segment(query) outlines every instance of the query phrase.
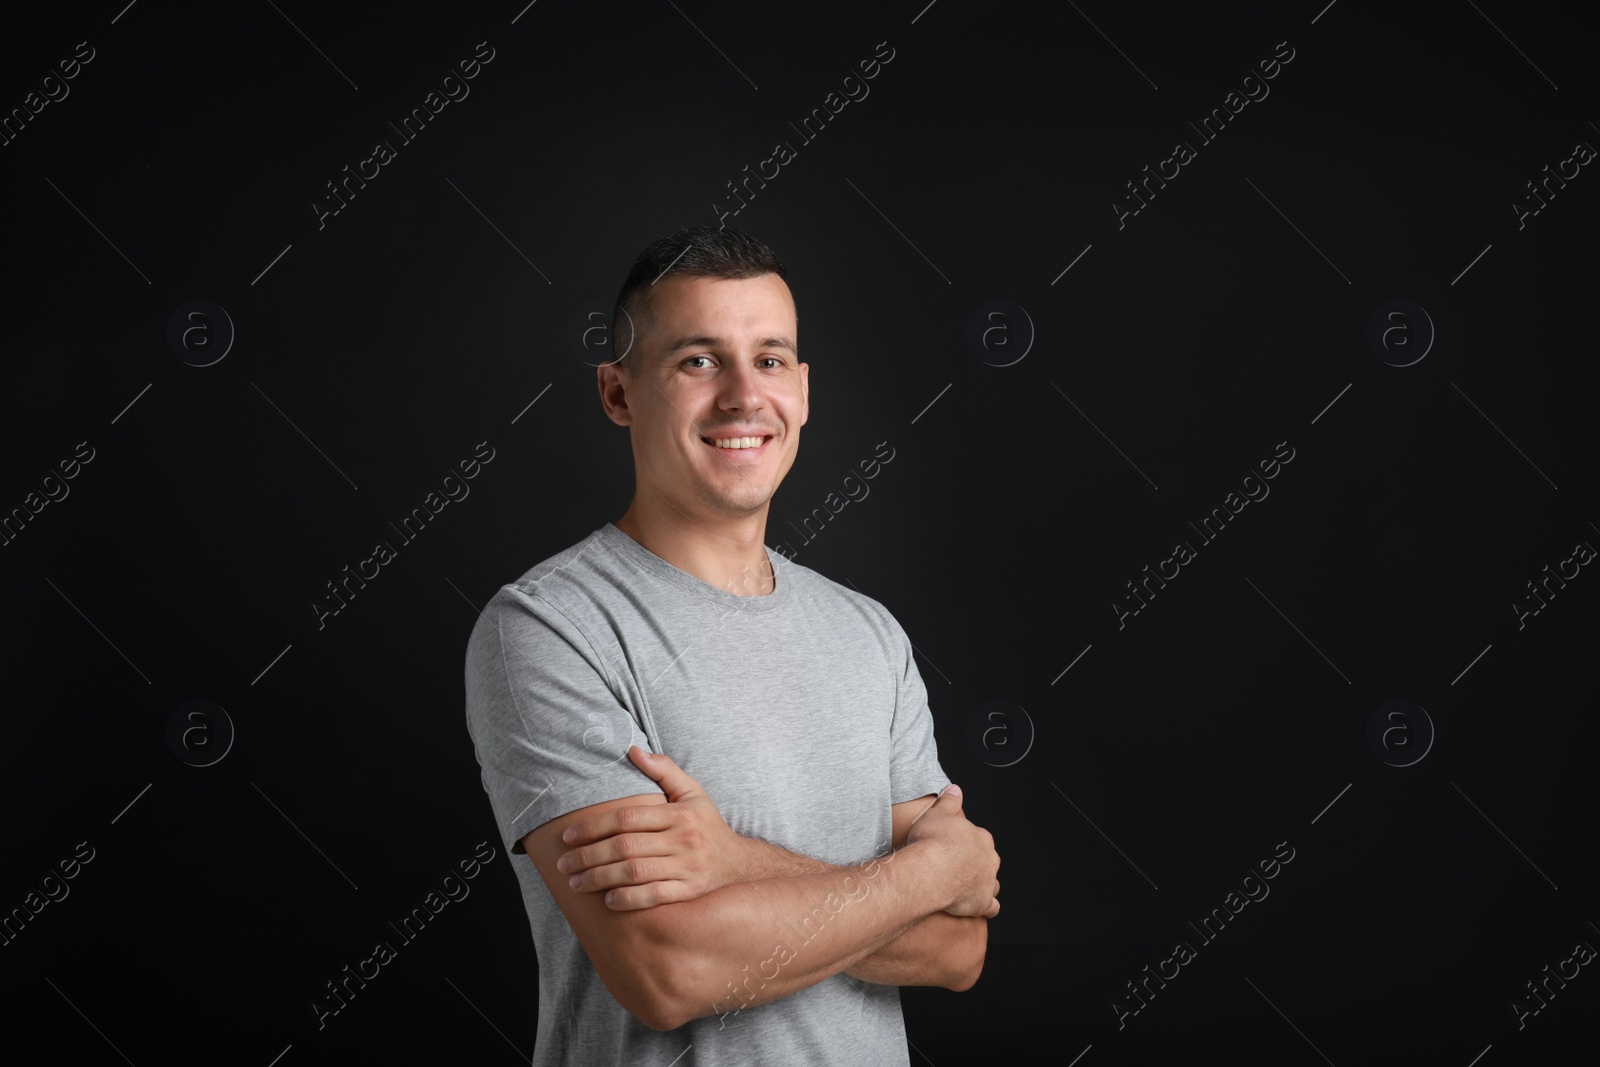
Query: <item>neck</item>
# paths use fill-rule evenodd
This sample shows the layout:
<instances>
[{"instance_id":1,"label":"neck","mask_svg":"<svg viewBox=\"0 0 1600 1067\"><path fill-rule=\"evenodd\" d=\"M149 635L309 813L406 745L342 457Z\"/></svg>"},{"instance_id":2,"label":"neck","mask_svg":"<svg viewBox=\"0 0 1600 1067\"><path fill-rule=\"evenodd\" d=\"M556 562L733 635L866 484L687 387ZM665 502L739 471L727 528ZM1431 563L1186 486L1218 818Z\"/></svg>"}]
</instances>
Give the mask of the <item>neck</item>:
<instances>
[{"instance_id":1,"label":"neck","mask_svg":"<svg viewBox=\"0 0 1600 1067\"><path fill-rule=\"evenodd\" d=\"M763 544L767 506L752 514L718 519L683 514L668 508L650 508L636 496L616 526L640 545L677 568L717 588L743 596L769 595L775 588L775 576Z\"/></svg>"}]
</instances>

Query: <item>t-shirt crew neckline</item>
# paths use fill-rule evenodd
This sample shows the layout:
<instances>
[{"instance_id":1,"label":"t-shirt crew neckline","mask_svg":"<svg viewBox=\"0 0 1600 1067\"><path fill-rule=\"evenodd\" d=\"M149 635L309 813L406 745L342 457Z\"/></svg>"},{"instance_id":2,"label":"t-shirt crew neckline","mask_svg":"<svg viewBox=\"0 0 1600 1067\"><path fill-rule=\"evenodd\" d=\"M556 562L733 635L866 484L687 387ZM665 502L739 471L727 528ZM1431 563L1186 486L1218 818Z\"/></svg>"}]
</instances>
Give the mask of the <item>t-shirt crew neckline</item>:
<instances>
[{"instance_id":1,"label":"t-shirt crew neckline","mask_svg":"<svg viewBox=\"0 0 1600 1067\"><path fill-rule=\"evenodd\" d=\"M609 521L598 533L603 540L653 575L691 594L718 604L744 611L770 611L781 607L787 600L792 582L787 571L788 560L780 554L765 548L765 553L774 571L774 590L766 595L742 595L719 588L675 566L644 547Z\"/></svg>"}]
</instances>

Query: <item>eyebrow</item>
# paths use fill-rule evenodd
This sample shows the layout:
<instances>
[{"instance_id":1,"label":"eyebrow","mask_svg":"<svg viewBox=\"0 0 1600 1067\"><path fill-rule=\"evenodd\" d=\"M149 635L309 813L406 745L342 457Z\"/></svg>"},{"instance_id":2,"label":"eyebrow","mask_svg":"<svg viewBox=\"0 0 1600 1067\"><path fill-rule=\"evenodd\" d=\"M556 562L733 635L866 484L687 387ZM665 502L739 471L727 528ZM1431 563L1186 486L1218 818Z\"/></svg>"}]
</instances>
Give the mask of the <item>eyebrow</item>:
<instances>
[{"instance_id":1,"label":"eyebrow","mask_svg":"<svg viewBox=\"0 0 1600 1067\"><path fill-rule=\"evenodd\" d=\"M670 345L663 353L662 361L669 360L685 349L696 348L724 348L729 345L724 339L703 335L683 337ZM784 348L792 355L798 356L796 346L788 337L774 336L761 339L758 344L758 348Z\"/></svg>"}]
</instances>

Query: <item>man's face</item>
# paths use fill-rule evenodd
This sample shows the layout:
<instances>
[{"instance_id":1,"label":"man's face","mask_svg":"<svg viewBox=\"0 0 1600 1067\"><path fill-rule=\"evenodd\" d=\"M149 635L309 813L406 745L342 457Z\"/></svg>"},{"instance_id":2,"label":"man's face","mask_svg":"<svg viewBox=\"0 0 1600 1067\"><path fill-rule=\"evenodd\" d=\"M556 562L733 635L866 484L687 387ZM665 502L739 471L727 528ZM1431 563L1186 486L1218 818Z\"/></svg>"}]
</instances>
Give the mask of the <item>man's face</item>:
<instances>
[{"instance_id":1,"label":"man's face","mask_svg":"<svg viewBox=\"0 0 1600 1067\"><path fill-rule=\"evenodd\" d=\"M774 273L738 280L672 274L655 284L650 295L650 324L641 338L641 366L636 379L611 366L601 368L600 385L611 419L631 429L638 492L684 515L744 516L763 510L793 463L808 410L808 366L798 361L796 308L786 283Z\"/></svg>"}]
</instances>

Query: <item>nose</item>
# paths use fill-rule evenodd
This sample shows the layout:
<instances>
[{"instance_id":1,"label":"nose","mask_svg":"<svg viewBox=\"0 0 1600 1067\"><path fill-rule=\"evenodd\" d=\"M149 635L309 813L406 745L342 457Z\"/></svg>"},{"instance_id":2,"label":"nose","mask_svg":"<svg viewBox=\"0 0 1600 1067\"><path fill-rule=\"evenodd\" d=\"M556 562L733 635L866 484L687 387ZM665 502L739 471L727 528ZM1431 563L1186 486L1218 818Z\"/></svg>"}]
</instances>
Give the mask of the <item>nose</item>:
<instances>
[{"instance_id":1,"label":"nose","mask_svg":"<svg viewBox=\"0 0 1600 1067\"><path fill-rule=\"evenodd\" d=\"M763 400L760 385L759 373L748 361L734 360L728 363L719 378L718 405L721 410L749 412L761 409Z\"/></svg>"}]
</instances>

